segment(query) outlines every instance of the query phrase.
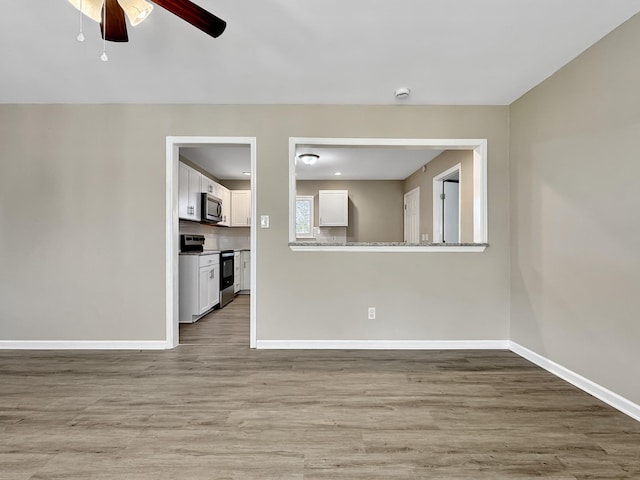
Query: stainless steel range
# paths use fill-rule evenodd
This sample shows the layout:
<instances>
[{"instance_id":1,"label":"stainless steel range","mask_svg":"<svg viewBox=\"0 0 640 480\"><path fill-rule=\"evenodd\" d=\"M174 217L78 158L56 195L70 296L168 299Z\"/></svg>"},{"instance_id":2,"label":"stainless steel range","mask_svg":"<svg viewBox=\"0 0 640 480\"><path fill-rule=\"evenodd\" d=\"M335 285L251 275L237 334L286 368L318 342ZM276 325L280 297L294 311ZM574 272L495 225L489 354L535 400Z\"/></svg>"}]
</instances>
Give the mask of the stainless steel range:
<instances>
[{"instance_id":1,"label":"stainless steel range","mask_svg":"<svg viewBox=\"0 0 640 480\"><path fill-rule=\"evenodd\" d=\"M226 250L220 252L220 309L233 300L234 296L234 250Z\"/></svg>"}]
</instances>

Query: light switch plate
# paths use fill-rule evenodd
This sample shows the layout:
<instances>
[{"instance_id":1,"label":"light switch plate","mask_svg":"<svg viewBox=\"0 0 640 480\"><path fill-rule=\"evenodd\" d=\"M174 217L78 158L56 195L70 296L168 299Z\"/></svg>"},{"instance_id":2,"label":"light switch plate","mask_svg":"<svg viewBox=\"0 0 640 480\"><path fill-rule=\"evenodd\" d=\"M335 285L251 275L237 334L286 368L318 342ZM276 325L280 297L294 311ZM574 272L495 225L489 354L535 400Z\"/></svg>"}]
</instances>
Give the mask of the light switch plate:
<instances>
[{"instance_id":1,"label":"light switch plate","mask_svg":"<svg viewBox=\"0 0 640 480\"><path fill-rule=\"evenodd\" d=\"M269 215L261 215L260 220L260 224L261 228L269 228L270 226L270 219Z\"/></svg>"}]
</instances>

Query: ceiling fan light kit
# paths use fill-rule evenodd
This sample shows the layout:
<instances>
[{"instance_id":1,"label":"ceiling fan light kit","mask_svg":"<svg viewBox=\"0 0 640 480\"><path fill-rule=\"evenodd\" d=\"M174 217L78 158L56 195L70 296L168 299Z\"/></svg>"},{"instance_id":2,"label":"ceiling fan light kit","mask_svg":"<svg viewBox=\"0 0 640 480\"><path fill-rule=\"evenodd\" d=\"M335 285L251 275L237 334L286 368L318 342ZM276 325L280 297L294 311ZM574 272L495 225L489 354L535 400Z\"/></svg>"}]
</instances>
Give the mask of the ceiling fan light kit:
<instances>
[{"instance_id":1,"label":"ceiling fan light kit","mask_svg":"<svg viewBox=\"0 0 640 480\"><path fill-rule=\"evenodd\" d=\"M144 0L67 0L83 14L100 24L103 41L122 42L128 42L125 14L134 28L147 18L154 8L152 4ZM189 0L152 0L156 5L165 9L209 35L216 38L226 30L226 22L205 10ZM80 20L80 32L77 37L78 42L83 42L85 38L82 29L82 14ZM106 54L103 47L102 61L106 61Z\"/></svg>"},{"instance_id":2,"label":"ceiling fan light kit","mask_svg":"<svg viewBox=\"0 0 640 480\"><path fill-rule=\"evenodd\" d=\"M146 19L153 9L153 5L144 0L118 0L118 3L124 11L132 26L136 26Z\"/></svg>"},{"instance_id":3,"label":"ceiling fan light kit","mask_svg":"<svg viewBox=\"0 0 640 480\"><path fill-rule=\"evenodd\" d=\"M99 23L102 21L102 12L103 8L104 0L68 0L72 5L86 16Z\"/></svg>"}]
</instances>

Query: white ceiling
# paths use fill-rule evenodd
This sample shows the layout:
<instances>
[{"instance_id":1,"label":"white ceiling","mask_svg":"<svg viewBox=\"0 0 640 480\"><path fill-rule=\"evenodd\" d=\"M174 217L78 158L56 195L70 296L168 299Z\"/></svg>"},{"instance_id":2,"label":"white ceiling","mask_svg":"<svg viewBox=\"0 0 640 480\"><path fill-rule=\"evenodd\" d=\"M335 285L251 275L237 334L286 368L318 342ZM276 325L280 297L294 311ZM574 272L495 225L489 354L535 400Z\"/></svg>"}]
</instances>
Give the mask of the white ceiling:
<instances>
[{"instance_id":1,"label":"white ceiling","mask_svg":"<svg viewBox=\"0 0 640 480\"><path fill-rule=\"evenodd\" d=\"M250 176L243 175L243 172L251 172L251 154L249 145L234 145L218 144L216 145L207 145L195 147L180 147L179 153L217 178L221 180L249 180Z\"/></svg>"},{"instance_id":2,"label":"white ceiling","mask_svg":"<svg viewBox=\"0 0 640 480\"><path fill-rule=\"evenodd\" d=\"M85 43L76 42L79 18L76 10L65 0L0 0L3 12L0 18L0 103L188 103L221 104L398 104L392 93L397 87L408 86L413 91L408 104L509 104L640 10L638 0L269 0L195 0L200 5L228 22L227 31L215 40L157 6L145 22L129 31L129 44L107 43L109 62L100 62L101 44L98 25L85 20Z\"/></svg>"},{"instance_id":3,"label":"white ceiling","mask_svg":"<svg viewBox=\"0 0 640 480\"><path fill-rule=\"evenodd\" d=\"M403 180L443 152L444 149L424 147L365 147L301 146L296 150L296 156L305 153L315 153L320 157L315 165L307 165L297 160L296 175L298 180ZM248 145L211 144L191 147L181 147L179 153L220 180L247 180L251 178L242 172L251 172L250 149ZM336 177L335 172L343 174Z\"/></svg>"},{"instance_id":4,"label":"white ceiling","mask_svg":"<svg viewBox=\"0 0 640 480\"><path fill-rule=\"evenodd\" d=\"M432 148L382 147L300 147L296 152L296 156L305 153L314 153L320 157L314 165L307 165L298 160L296 166L296 180L403 180L444 151ZM334 172L340 172L341 176L336 176Z\"/></svg>"}]
</instances>

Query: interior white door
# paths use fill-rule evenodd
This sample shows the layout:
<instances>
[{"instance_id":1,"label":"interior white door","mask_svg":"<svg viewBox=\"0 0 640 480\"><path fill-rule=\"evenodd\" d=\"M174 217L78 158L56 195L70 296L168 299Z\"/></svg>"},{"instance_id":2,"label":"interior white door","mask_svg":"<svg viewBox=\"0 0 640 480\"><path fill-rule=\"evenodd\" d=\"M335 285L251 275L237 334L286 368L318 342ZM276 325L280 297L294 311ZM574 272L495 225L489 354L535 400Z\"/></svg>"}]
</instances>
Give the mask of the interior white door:
<instances>
[{"instance_id":1,"label":"interior white door","mask_svg":"<svg viewBox=\"0 0 640 480\"><path fill-rule=\"evenodd\" d=\"M443 180L443 192L444 196L443 201L443 234L444 232L443 242L450 243L459 243L459 185L458 181L450 180Z\"/></svg>"},{"instance_id":2,"label":"interior white door","mask_svg":"<svg viewBox=\"0 0 640 480\"><path fill-rule=\"evenodd\" d=\"M420 239L419 234L420 225L419 220L420 213L419 202L419 187L407 192L404 196L404 242L411 243L419 243Z\"/></svg>"}]
</instances>

